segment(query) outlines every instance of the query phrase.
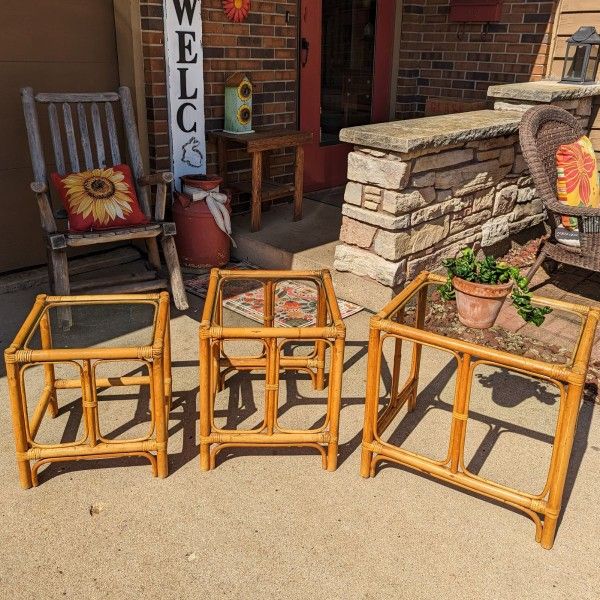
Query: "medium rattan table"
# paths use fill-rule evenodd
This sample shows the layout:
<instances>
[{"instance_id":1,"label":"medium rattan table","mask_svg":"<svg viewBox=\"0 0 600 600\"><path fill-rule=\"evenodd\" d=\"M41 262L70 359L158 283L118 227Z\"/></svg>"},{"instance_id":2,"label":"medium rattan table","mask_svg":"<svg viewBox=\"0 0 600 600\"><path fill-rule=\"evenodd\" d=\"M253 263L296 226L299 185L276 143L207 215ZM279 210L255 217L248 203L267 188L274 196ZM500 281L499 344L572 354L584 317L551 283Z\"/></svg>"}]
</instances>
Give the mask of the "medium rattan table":
<instances>
[{"instance_id":1,"label":"medium rattan table","mask_svg":"<svg viewBox=\"0 0 600 600\"><path fill-rule=\"evenodd\" d=\"M37 485L37 471L46 463L88 459L131 457L144 457L150 461L154 476L166 477L168 472L167 447L167 428L171 397L171 371L169 309L169 293L163 292L159 294L126 294L60 297L39 295L13 342L5 351L18 469L21 486L27 488ZM144 432L132 439L119 435L129 428L121 425L113 429L107 413L111 413L111 402L99 402L100 391L115 387L123 393L123 388L139 389L140 403L143 390L148 392L149 420L143 423ZM77 419L76 436L63 431L49 433L63 437L58 443L53 439L39 439L39 432L47 412L52 417L59 415L62 395L69 393L72 399L64 408L69 414L67 429L73 416ZM62 326L66 312L72 325L66 330Z\"/></svg>"},{"instance_id":2,"label":"medium rattan table","mask_svg":"<svg viewBox=\"0 0 600 600\"><path fill-rule=\"evenodd\" d=\"M549 305L553 311L542 328L565 324L575 332L572 350L566 358L556 351L556 360L540 359L527 350L526 337L515 338L525 349L523 353L488 347L452 334L447 322L437 331L431 330L435 324L432 299L435 289L446 279L424 271L371 320L369 340L367 385L360 475L374 477L379 461L391 461L501 502L525 512L536 524L536 540L547 550L553 545L592 346L600 313L598 309L547 298L533 297L534 304ZM475 371L481 376L481 369L493 370L495 374L486 376L493 394L506 394L502 402L504 412L515 409L517 392L509 388L507 377L524 378L538 386L530 396L544 411L551 402L545 395L544 386L556 388L557 405L556 425L550 420L547 444L551 446L547 476L542 474L539 485L545 481L541 493L528 493L479 475L479 467L465 460L465 445L469 424L472 429L482 411L474 411L472 391ZM423 347L432 353L444 351L456 365L453 399L447 403L448 444L441 443L439 457L427 456L426 444L420 451L404 449L408 437L416 431L414 411L420 403L428 401L424 392L418 392ZM387 350L392 365L389 392L380 393L382 366L386 364L384 346L385 340L390 340ZM497 439L510 425L486 421L487 435ZM518 422L514 429L538 440L545 437ZM393 434L385 433L393 422L402 433L400 443L393 443ZM409 363L405 369L402 360L403 342L412 346ZM531 456L524 455L530 477L537 465ZM473 463L484 463L488 450L484 450ZM398 414L404 405L407 412L398 423ZM484 395L483 408L491 408L488 396ZM400 382L401 366L406 374L402 386ZM501 475L505 475L507 464L502 462ZM494 389L504 382L505 390ZM437 431L427 440L430 445Z\"/></svg>"},{"instance_id":3,"label":"medium rattan table","mask_svg":"<svg viewBox=\"0 0 600 600\"><path fill-rule=\"evenodd\" d=\"M324 468L332 472L337 466L338 437L345 338L345 328L334 292L330 274L327 270L312 271L219 270L212 269L200 329L200 467L205 472L215 467L216 456L222 449L232 447L310 447L321 453ZM264 413L261 424L249 430L217 427L214 417L215 398L218 391L223 389L226 376L235 371L264 371ZM286 428L278 420L280 374L287 371L308 371L316 390L323 390L328 382L326 414L322 424L307 430ZM278 283L287 281L299 281L315 286L316 299L315 326L289 327L275 326L277 305L276 296ZM228 283L238 283L250 280L263 289L264 324L252 326L225 326L223 310L224 288ZM225 348L225 342L257 339L262 345L263 351L257 356L230 356ZM305 341L313 346L312 353L300 356L290 356L285 353L291 342ZM326 354L330 351L329 374L326 382Z\"/></svg>"}]
</instances>

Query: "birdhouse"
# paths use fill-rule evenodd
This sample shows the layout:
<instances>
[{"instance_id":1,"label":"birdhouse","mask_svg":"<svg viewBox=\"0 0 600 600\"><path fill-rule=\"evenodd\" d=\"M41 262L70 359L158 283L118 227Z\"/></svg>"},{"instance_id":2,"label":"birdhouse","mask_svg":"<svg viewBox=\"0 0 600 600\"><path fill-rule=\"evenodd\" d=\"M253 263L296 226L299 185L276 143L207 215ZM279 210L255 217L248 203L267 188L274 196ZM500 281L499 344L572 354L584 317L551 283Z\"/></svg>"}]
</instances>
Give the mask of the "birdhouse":
<instances>
[{"instance_id":1,"label":"birdhouse","mask_svg":"<svg viewBox=\"0 0 600 600\"><path fill-rule=\"evenodd\" d=\"M247 76L242 73L235 73L228 78L225 83L225 107L224 130L231 133L248 133L252 132L252 85Z\"/></svg>"}]
</instances>

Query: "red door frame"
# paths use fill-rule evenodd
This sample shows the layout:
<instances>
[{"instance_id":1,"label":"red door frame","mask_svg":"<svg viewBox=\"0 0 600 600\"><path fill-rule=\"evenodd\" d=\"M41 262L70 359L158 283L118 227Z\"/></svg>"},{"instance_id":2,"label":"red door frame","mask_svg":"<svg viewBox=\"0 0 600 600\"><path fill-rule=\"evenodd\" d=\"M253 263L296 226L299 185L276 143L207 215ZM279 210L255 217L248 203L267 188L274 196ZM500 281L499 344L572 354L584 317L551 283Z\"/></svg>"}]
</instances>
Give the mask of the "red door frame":
<instances>
[{"instance_id":1,"label":"red door frame","mask_svg":"<svg viewBox=\"0 0 600 600\"><path fill-rule=\"evenodd\" d=\"M308 52L300 45L299 59L300 85L299 120L301 131L313 131L313 143L305 147L304 190L311 191L342 185L346 182L347 156L351 149L351 145L343 143L320 146L320 116L322 13L322 0L300 0L300 39L308 42ZM371 123L389 121L394 39L394 32L396 0L377 0Z\"/></svg>"}]
</instances>

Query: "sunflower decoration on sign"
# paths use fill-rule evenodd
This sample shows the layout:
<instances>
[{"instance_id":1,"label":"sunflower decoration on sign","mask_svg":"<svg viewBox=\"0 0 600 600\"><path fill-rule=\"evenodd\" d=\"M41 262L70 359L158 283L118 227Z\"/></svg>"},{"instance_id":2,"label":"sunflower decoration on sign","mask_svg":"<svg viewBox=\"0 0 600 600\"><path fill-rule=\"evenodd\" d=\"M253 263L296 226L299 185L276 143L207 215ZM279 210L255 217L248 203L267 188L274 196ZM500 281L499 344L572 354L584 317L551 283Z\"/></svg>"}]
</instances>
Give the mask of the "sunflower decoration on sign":
<instances>
[{"instance_id":1,"label":"sunflower decoration on sign","mask_svg":"<svg viewBox=\"0 0 600 600\"><path fill-rule=\"evenodd\" d=\"M250 0L223 0L223 7L226 14L229 19L234 22L241 22L245 20L250 10Z\"/></svg>"},{"instance_id":2,"label":"sunflower decoration on sign","mask_svg":"<svg viewBox=\"0 0 600 600\"><path fill-rule=\"evenodd\" d=\"M87 172L70 174L64 181L70 206L73 212L85 219L92 214L94 221L104 225L115 219L125 219L128 214L132 212L132 203L129 193L129 186L124 181L124 173L116 172L111 168L105 169L95 169Z\"/></svg>"}]
</instances>

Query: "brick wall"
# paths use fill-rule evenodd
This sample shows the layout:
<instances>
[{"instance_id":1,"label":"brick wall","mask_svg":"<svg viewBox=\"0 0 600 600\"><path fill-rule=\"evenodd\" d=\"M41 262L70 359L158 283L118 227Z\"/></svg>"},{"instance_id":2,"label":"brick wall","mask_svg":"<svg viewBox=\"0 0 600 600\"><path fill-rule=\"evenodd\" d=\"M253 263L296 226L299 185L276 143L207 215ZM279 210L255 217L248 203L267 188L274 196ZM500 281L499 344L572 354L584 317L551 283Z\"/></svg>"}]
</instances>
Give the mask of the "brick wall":
<instances>
[{"instance_id":1,"label":"brick wall","mask_svg":"<svg viewBox=\"0 0 600 600\"><path fill-rule=\"evenodd\" d=\"M269 1L253 0L251 12L244 23L231 23L224 14L221 0L202 0L206 130L222 129L224 109L224 80L235 71L244 71L253 83L253 126L277 125L294 127L296 123L296 92L297 0ZM142 32L144 55L147 112L151 161L151 169L169 169L169 148L165 68L163 38L163 0L141 0ZM283 153L272 158L272 176L283 181L290 178L292 155ZM250 165L243 154L233 150L230 154L230 171L234 180ZM213 172L217 169L214 147L207 145L207 171Z\"/></svg>"},{"instance_id":2,"label":"brick wall","mask_svg":"<svg viewBox=\"0 0 600 600\"><path fill-rule=\"evenodd\" d=\"M484 36L482 23L465 24L449 22L449 0L405 0L403 8L396 114L399 119L424 115L427 97L438 97L466 101L485 101L487 86L494 84L510 83L541 79L544 75L557 0L505 0L500 21L489 25Z\"/></svg>"}]
</instances>

